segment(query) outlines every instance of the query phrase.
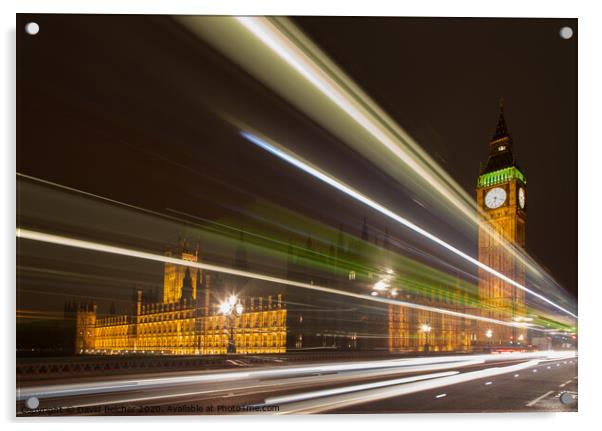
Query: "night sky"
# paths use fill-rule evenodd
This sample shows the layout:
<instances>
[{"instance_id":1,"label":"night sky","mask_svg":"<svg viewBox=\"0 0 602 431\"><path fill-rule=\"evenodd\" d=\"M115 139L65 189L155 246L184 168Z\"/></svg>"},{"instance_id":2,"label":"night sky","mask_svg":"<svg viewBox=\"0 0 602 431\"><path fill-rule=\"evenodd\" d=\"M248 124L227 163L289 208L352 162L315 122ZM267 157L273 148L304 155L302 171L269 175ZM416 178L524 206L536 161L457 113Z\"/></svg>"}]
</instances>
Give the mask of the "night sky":
<instances>
[{"instance_id":1,"label":"night sky","mask_svg":"<svg viewBox=\"0 0 602 431\"><path fill-rule=\"evenodd\" d=\"M227 59L166 16L130 16L19 15L17 29L33 19L40 24L40 34L31 37L17 30L17 172L30 175L161 212L169 208L216 219L258 196L317 219L336 228L340 222L346 231L359 235L363 218L375 215L262 153L247 143L215 113L214 107L235 106L254 120L272 123L277 129L307 143L304 154L343 175L364 172L358 183L378 198L394 206L400 186ZM489 141L497 122L499 97L504 96L507 125L514 140L514 154L528 181L527 251L576 297L577 291L577 39L561 40L558 29L568 24L577 31L577 20L547 19L319 18L294 18L295 23L395 120L472 196L481 161L486 161ZM464 249L474 251L476 242L458 237ZM333 205L329 215L319 210L325 202ZM345 212L344 220L335 214Z\"/></svg>"},{"instance_id":2,"label":"night sky","mask_svg":"<svg viewBox=\"0 0 602 431\"><path fill-rule=\"evenodd\" d=\"M441 164L468 193L473 194L479 163L486 161L489 140L495 130L499 97L504 97L506 121L514 141L514 155L527 176L529 200L526 247L528 252L554 275L561 284L576 295L577 287L577 19L425 19L306 18L298 20L302 28ZM558 36L559 28L570 25L575 31L575 36L567 41Z\"/></svg>"}]
</instances>

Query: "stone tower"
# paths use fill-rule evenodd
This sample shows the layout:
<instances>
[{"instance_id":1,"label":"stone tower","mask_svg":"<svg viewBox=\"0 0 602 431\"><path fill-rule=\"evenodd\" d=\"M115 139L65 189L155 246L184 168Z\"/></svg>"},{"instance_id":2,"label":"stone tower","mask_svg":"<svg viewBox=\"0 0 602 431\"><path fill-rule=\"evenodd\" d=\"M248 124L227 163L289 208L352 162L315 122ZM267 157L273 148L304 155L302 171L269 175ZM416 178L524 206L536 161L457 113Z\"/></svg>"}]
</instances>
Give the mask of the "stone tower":
<instances>
[{"instance_id":1,"label":"stone tower","mask_svg":"<svg viewBox=\"0 0 602 431\"><path fill-rule=\"evenodd\" d=\"M183 296L190 296L188 299L196 300L197 290L197 279L199 276L199 271L193 268L171 263L165 263L164 270L163 303L179 302ZM194 250L187 247L186 241L180 241L179 246L170 251L166 252L166 256L193 262L198 262L198 246Z\"/></svg>"},{"instance_id":2,"label":"stone tower","mask_svg":"<svg viewBox=\"0 0 602 431\"><path fill-rule=\"evenodd\" d=\"M76 328L75 351L76 354L88 353L95 349L95 331L97 316L97 306L91 302L89 303L77 303L75 316L76 320Z\"/></svg>"},{"instance_id":3,"label":"stone tower","mask_svg":"<svg viewBox=\"0 0 602 431\"><path fill-rule=\"evenodd\" d=\"M522 249L525 245L526 207L526 177L516 163L513 152L513 141L508 131L504 114L503 100L500 100L499 115L496 130L489 144L489 156L487 162L481 169L476 189L477 206L483 211L487 224L495 233L490 236L483 227L479 227L478 244L478 260L524 286L525 280L525 272L524 267L508 248L501 243L502 237L512 245ZM525 292L501 280L497 277L479 268L479 297L483 316L504 321L514 321L525 315ZM526 343L526 330L506 326L481 323L477 338L480 344L503 345L512 345Z\"/></svg>"}]
</instances>

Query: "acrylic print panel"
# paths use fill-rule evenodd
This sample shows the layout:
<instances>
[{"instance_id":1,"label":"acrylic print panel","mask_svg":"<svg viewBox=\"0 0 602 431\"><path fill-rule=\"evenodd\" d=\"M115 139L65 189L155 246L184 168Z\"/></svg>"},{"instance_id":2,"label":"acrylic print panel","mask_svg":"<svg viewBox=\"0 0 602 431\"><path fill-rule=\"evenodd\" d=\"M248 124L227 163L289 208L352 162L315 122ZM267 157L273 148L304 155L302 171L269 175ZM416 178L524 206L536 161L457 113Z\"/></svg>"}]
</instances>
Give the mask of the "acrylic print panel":
<instances>
[{"instance_id":1,"label":"acrylic print panel","mask_svg":"<svg viewBox=\"0 0 602 431\"><path fill-rule=\"evenodd\" d=\"M17 307L16 412L18 416L65 415L197 415L327 413L528 412L577 410L576 107L577 21L572 19L503 19L55 15L31 14L17 18Z\"/></svg>"}]
</instances>

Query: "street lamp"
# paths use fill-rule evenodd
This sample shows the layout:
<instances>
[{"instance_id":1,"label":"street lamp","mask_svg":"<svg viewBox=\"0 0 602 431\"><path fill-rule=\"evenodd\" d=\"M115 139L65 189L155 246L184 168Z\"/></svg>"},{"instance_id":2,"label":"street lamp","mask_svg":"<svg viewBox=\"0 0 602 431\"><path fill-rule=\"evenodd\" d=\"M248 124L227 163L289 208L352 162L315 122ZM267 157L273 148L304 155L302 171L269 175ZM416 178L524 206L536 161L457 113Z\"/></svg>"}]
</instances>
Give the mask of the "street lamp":
<instances>
[{"instance_id":1,"label":"street lamp","mask_svg":"<svg viewBox=\"0 0 602 431\"><path fill-rule=\"evenodd\" d=\"M383 279L381 280L380 280L374 284L373 289L376 291L386 291L390 286L390 285L387 280Z\"/></svg>"},{"instance_id":2,"label":"street lamp","mask_svg":"<svg viewBox=\"0 0 602 431\"><path fill-rule=\"evenodd\" d=\"M486 330L485 336L489 339L491 339L493 335L493 333L491 329L487 329L487 332Z\"/></svg>"},{"instance_id":3,"label":"street lamp","mask_svg":"<svg viewBox=\"0 0 602 431\"><path fill-rule=\"evenodd\" d=\"M428 337L431 330L431 329L430 325L426 324L422 324L421 327L421 331L424 332L425 336L425 340L424 351L427 352L429 351Z\"/></svg>"},{"instance_id":4,"label":"street lamp","mask_svg":"<svg viewBox=\"0 0 602 431\"><path fill-rule=\"evenodd\" d=\"M227 350L227 353L236 353L236 346L234 336L234 331L235 319L243 313L243 307L239 300L237 296L231 295L227 300L221 303L219 309L221 313L228 317L229 321L229 338Z\"/></svg>"}]
</instances>

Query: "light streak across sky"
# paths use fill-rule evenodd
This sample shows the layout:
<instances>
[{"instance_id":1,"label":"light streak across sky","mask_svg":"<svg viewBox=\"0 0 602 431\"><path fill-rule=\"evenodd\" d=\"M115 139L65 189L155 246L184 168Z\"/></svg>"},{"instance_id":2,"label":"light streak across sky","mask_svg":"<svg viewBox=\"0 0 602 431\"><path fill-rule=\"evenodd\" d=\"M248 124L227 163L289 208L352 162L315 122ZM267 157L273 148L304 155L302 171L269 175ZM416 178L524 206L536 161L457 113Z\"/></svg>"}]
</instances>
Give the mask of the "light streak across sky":
<instances>
[{"instance_id":1,"label":"light streak across sky","mask_svg":"<svg viewBox=\"0 0 602 431\"><path fill-rule=\"evenodd\" d=\"M504 321L466 313L420 304L388 298L373 296L335 289L308 283L299 282L269 275L210 264L190 261L162 255L84 240L19 228L16 233L17 238L26 239L64 246L154 261L184 266L233 275L291 286L364 300L395 305L463 318L481 321L499 325L542 331L542 330L530 324L520 322Z\"/></svg>"},{"instance_id":2,"label":"light streak across sky","mask_svg":"<svg viewBox=\"0 0 602 431\"><path fill-rule=\"evenodd\" d=\"M362 107L333 79L325 71L310 60L300 47L287 38L272 24L265 18L247 17L236 17L236 20L291 66L359 124L375 138L421 177L434 187L438 186L438 182L428 170L424 168L420 162L399 147L389 133L372 120ZM466 213L466 208L454 199L453 204ZM475 216L467 212L466 215Z\"/></svg>"},{"instance_id":3,"label":"light streak across sky","mask_svg":"<svg viewBox=\"0 0 602 431\"><path fill-rule=\"evenodd\" d=\"M473 199L385 112L325 54L288 19L271 17L217 17L201 20L194 17L177 17L178 21L194 33L213 44L217 48L328 130L391 176L425 199L439 211L447 211L448 220L455 219L459 225L471 228L475 225L485 234L493 237L510 254L520 261L528 271L532 281L546 287L549 295L563 290L552 276L520 248L503 238L498 237L490 225L483 220ZM570 310L561 309L570 316L577 317ZM251 130L238 123L239 130ZM241 116L226 114L228 118Z\"/></svg>"},{"instance_id":4,"label":"light streak across sky","mask_svg":"<svg viewBox=\"0 0 602 431\"><path fill-rule=\"evenodd\" d=\"M485 271L547 303L573 317L577 319L577 315L559 305L542 295L530 289L488 266L436 236L364 195L345 184L341 181L313 166L275 143L268 143L266 139L259 138L255 135L242 130L241 135L254 144L283 160L331 186L388 217L448 250Z\"/></svg>"},{"instance_id":5,"label":"light streak across sky","mask_svg":"<svg viewBox=\"0 0 602 431\"><path fill-rule=\"evenodd\" d=\"M389 159L391 154L407 167L406 171L415 173L420 180L427 183L436 193L440 200L449 202L468 220L477 225L491 237L496 234L489 224L483 222L473 201L437 163L404 131L381 109L359 87L288 20L283 18L245 17L234 17L239 23L310 83L339 108L386 149L384 158ZM519 258L532 273L541 277L542 274L519 248L504 239L496 240L510 253Z\"/></svg>"},{"instance_id":6,"label":"light streak across sky","mask_svg":"<svg viewBox=\"0 0 602 431\"><path fill-rule=\"evenodd\" d=\"M245 242L248 248L252 243L252 237L260 238L262 245L253 250L263 256L275 256L280 259L284 258L282 253L286 250L287 242L271 236L266 236L247 229L243 231L231 226L212 221L190 214L175 210L170 211L187 218L164 216L157 212L117 201L69 187L21 174L17 174L21 177L56 188L84 195L93 199L108 202L149 215L156 216L187 225L191 223L191 219L202 221L201 225L195 223L191 226L203 229L199 232L214 234L218 237L204 238L214 244L228 239L232 231L238 233L244 232L246 236ZM395 253L395 264L391 263L405 268L405 277L398 273L395 281L404 283L404 291L409 292L423 292L426 286L416 278L417 273L428 277L432 284L438 284L449 285L456 282L433 268L405 258ZM297 215L288 211L283 214L281 208L271 205L265 208L255 207L251 213L254 216L261 214L265 217L264 221L271 224L278 220L286 220L285 226L287 230L293 228L298 233L315 232L315 221L303 217L302 225L298 225ZM337 268L343 268L345 277L350 270L361 272L379 272L378 268L366 266L357 260L347 260L337 257ZM328 261L328 255L316 253L316 251L294 245L294 253L311 253L316 258L305 262L313 265L317 268L332 268L323 264ZM55 276L82 277L82 274L46 271L46 275ZM316 232L316 238L336 235L336 231L332 230ZM124 280L98 276L94 278L110 283ZM25 271L40 273L41 270L31 267L21 267ZM60 293L37 292L33 290L27 292L35 294L40 293L60 296ZM42 202L38 201L37 206L44 206ZM67 208L63 207L65 211L70 212ZM356 240L350 237L350 241ZM378 252L377 248L372 250ZM210 223L210 227L205 223ZM276 251L280 247L281 251ZM270 245L265 246L266 242ZM99 297L94 299L103 299Z\"/></svg>"}]
</instances>

